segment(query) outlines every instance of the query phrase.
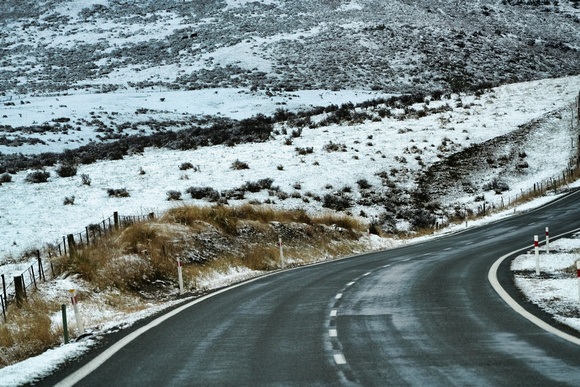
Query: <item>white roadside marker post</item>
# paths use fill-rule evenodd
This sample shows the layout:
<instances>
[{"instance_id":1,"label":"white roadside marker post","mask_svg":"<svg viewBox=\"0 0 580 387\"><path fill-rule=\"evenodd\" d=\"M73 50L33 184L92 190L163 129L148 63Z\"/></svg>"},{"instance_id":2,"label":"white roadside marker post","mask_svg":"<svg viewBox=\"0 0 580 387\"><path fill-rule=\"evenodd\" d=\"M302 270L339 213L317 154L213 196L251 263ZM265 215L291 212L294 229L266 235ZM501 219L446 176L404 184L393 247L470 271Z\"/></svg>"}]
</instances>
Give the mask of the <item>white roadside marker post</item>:
<instances>
[{"instance_id":1,"label":"white roadside marker post","mask_svg":"<svg viewBox=\"0 0 580 387\"><path fill-rule=\"evenodd\" d=\"M535 255L536 275L538 276L540 275L539 260L539 250L538 235L535 235L534 237Z\"/></svg>"},{"instance_id":2,"label":"white roadside marker post","mask_svg":"<svg viewBox=\"0 0 580 387\"><path fill-rule=\"evenodd\" d=\"M184 292L183 285L183 283L182 266L180 258L177 258L178 275L179 287L179 293L181 296Z\"/></svg>"},{"instance_id":3,"label":"white roadside marker post","mask_svg":"<svg viewBox=\"0 0 580 387\"><path fill-rule=\"evenodd\" d=\"M281 237L279 237L279 241L278 242L280 250L280 256L281 268L283 269L285 268L283 252L283 246Z\"/></svg>"},{"instance_id":4,"label":"white roadside marker post","mask_svg":"<svg viewBox=\"0 0 580 387\"><path fill-rule=\"evenodd\" d=\"M77 324L78 332L79 330L79 335L83 335L85 333L84 328L82 317L79 311L78 306L78 300L76 296L76 293L74 289L69 290L69 291L74 312Z\"/></svg>"},{"instance_id":5,"label":"white roadside marker post","mask_svg":"<svg viewBox=\"0 0 580 387\"><path fill-rule=\"evenodd\" d=\"M547 226L545 229L546 239L545 244L545 248L546 254L549 254L549 229Z\"/></svg>"},{"instance_id":6,"label":"white roadside marker post","mask_svg":"<svg viewBox=\"0 0 580 387\"><path fill-rule=\"evenodd\" d=\"M579 260L576 262L577 268L578 283L579 299L580 301L580 260Z\"/></svg>"}]
</instances>

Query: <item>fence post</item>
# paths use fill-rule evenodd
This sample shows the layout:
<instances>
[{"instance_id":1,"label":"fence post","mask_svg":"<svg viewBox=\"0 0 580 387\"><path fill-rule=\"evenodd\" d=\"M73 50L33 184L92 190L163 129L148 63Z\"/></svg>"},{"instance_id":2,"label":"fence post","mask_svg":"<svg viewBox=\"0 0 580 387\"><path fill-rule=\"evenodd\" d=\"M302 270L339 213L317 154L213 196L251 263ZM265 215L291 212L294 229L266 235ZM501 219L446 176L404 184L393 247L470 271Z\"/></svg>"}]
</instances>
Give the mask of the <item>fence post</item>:
<instances>
[{"instance_id":1,"label":"fence post","mask_svg":"<svg viewBox=\"0 0 580 387\"><path fill-rule=\"evenodd\" d=\"M55 275L52 259L51 253L49 250L49 259L52 275L53 279L55 276Z\"/></svg>"},{"instance_id":2,"label":"fence post","mask_svg":"<svg viewBox=\"0 0 580 387\"><path fill-rule=\"evenodd\" d=\"M67 248L66 241L66 237L63 236L63 243L62 241L64 251L64 255L67 255ZM60 250L60 243L59 245L59 252ZM62 257L62 254L61 255Z\"/></svg>"},{"instance_id":3,"label":"fence post","mask_svg":"<svg viewBox=\"0 0 580 387\"><path fill-rule=\"evenodd\" d=\"M66 305L64 304L61 305L63 324L63 330L64 340L64 344L68 344L69 342L69 336L67 320L66 309Z\"/></svg>"},{"instance_id":4,"label":"fence post","mask_svg":"<svg viewBox=\"0 0 580 387\"><path fill-rule=\"evenodd\" d=\"M4 321L6 321L6 313L7 303L5 299L0 294L0 303L2 307L3 317L4 317Z\"/></svg>"},{"instance_id":5,"label":"fence post","mask_svg":"<svg viewBox=\"0 0 580 387\"><path fill-rule=\"evenodd\" d=\"M4 300L7 301L7 296L6 287L5 276L3 273L1 276L2 279L3 291Z\"/></svg>"},{"instance_id":6,"label":"fence post","mask_svg":"<svg viewBox=\"0 0 580 387\"><path fill-rule=\"evenodd\" d=\"M85 226L86 236L87 241L87 245L88 247L90 243L89 230L88 225L86 228Z\"/></svg>"},{"instance_id":7,"label":"fence post","mask_svg":"<svg viewBox=\"0 0 580 387\"><path fill-rule=\"evenodd\" d=\"M15 299L17 306L21 306L23 301L27 298L26 297L23 278L22 276L15 276L14 278L15 294Z\"/></svg>"},{"instance_id":8,"label":"fence post","mask_svg":"<svg viewBox=\"0 0 580 387\"><path fill-rule=\"evenodd\" d=\"M46 282L45 276L43 268L41 259L40 252L38 249L37 252L38 267L39 273L39 280L42 279L43 279L44 282Z\"/></svg>"},{"instance_id":9,"label":"fence post","mask_svg":"<svg viewBox=\"0 0 580 387\"><path fill-rule=\"evenodd\" d=\"M38 289L35 276L34 270L34 266L32 264L29 269L29 273L32 279L32 281L36 289Z\"/></svg>"},{"instance_id":10,"label":"fence post","mask_svg":"<svg viewBox=\"0 0 580 387\"><path fill-rule=\"evenodd\" d=\"M118 212L115 211L113 215L114 219L114 224L115 230L118 230L119 228L119 217Z\"/></svg>"},{"instance_id":11,"label":"fence post","mask_svg":"<svg viewBox=\"0 0 580 387\"><path fill-rule=\"evenodd\" d=\"M69 248L69 255L72 259L74 257L76 250L76 248L73 234L68 234L67 237Z\"/></svg>"}]
</instances>

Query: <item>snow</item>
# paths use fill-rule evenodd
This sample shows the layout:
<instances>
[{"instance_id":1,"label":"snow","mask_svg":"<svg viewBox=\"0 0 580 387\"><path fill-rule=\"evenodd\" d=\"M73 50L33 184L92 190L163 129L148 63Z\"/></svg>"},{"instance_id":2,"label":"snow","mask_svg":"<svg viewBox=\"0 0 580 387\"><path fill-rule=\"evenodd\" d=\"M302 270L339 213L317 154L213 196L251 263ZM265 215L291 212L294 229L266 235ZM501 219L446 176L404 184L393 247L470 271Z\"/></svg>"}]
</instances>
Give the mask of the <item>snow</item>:
<instances>
[{"instance_id":1,"label":"snow","mask_svg":"<svg viewBox=\"0 0 580 387\"><path fill-rule=\"evenodd\" d=\"M42 184L24 183L28 170L13 175L13 182L0 185L0 262L4 262L0 269L8 278L23 270L30 263L12 263L23 251L59 241L65 234L81 232L89 223L96 223L118 211L124 216L159 212L176 205L206 203L189 199L176 204L165 199L167 190L185 191L190 186L209 186L221 190L238 187L248 181L272 177L283 192L292 193L299 182L302 191L323 195L329 183L337 190L365 177L373 186L381 183L373 173L393 167L393 157L403 155L411 140L425 148L422 158L427 164L437 160L436 151L429 150L429 144L439 145L446 137L453 139L458 150L510 132L517 127L555 111L562 115L561 125L555 124L545 129L546 140L559 152L527 151L531 173L511 182L512 194L531 186L541 178L559 174L566 166L572 153L567 137L569 107L579 89L580 77L569 77L502 86L483 96L455 96L453 101L432 102L431 107L449 102L454 110L417 119L400 120L395 117L353 126L334 125L316 129L304 129L301 136L293 139L292 147L283 145L286 136L278 135L265 143L242 144L234 147L214 146L185 151L147 148L142 155L128 156L118 161L103 161L79 167L77 177L59 178L53 168L46 168L51 174L50 182ZM155 118L170 118L182 115L221 115L239 119L262 113L268 115L281 107L294 111L310 107L362 101L386 95L361 91L302 91L269 96L261 92L252 93L241 89L214 89L197 91L125 92L102 94L79 94L63 96L25 97L26 103L0 107L0 116L6 115L1 124L21 126L48 121L53 118L64 117L89 119L91 112L118 112L119 116L135 119L135 109L146 108L155 111ZM0 369L0 385L24 384L49 373L61 363L88 350L94 341L88 340L55 348L28 361ZM95 306L81 308L98 334L133 324L137 320L169 306L172 302L146 305L146 309L130 314L113 314ZM35 153L73 148L96 138L91 129L82 128L79 132L44 135L43 139L55 139L46 146L0 147L0 153ZM533 280L520 286L531 298L549 293L566 300L576 297L574 280L552 280L540 282ZM228 285L263 273L234 268L199 279L198 287L210 289ZM560 250L546 270L558 270L573 264L574 241L557 241L551 247ZM71 277L61 279L42 290L61 298L68 290L80 285ZM321 211L320 203L288 199L275 204L283 208L304 208L311 212ZM370 244L375 249L399 245L405 242L373 236ZM326 152L321 149L330 141L347 144L347 152ZM107 188L126 188L131 196L127 198L109 198ZM482 220L470 222L471 227L514 214L513 209ZM517 212L538 206L554 198L553 195L519 206ZM229 166L237 159L249 163L250 170L234 171ZM181 171L177 166L187 161L199 167L199 172ZM294 147L313 147L316 152L303 156L297 155ZM247 200L268 200L267 192L246 195ZM515 267L529 268L528 255L514 262ZM81 183L80 174L88 174L92 181L90 187ZM560 319L580 329L580 322L569 318ZM469 109L455 107L454 101L459 97ZM63 205L63 198L73 196L75 205ZM365 208L370 216L377 215L379 209ZM415 160L409 160L408 168L418 170ZM444 232L452 232L466 225L455 225ZM468 204L470 198L455 198ZM230 7L241 3L231 1Z\"/></svg>"},{"instance_id":2,"label":"snow","mask_svg":"<svg viewBox=\"0 0 580 387\"><path fill-rule=\"evenodd\" d=\"M560 239L550 243L550 254L544 254L544 247L540 247L539 264L541 276L536 276L536 259L533 251L518 256L511 262L511 270L515 272L515 282L530 301L536 304L547 312L553 315L555 319L575 329L580 331L580 319L579 284L576 271L576 263L580 258L580 234L576 234L569 238Z\"/></svg>"}]
</instances>

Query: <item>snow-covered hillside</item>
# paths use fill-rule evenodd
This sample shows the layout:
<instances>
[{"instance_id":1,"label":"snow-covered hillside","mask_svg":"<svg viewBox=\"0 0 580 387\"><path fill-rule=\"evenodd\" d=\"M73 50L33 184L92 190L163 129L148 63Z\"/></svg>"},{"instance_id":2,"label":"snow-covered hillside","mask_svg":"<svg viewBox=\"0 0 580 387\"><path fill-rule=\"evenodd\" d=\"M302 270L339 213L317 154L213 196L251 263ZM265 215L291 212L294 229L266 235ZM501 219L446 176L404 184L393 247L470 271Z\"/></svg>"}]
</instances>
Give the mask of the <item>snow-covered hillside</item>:
<instances>
[{"instance_id":1,"label":"snow-covered hillside","mask_svg":"<svg viewBox=\"0 0 580 387\"><path fill-rule=\"evenodd\" d=\"M475 2L421 0L417 1L341 0L252 1L108 0L5 0L0 3L2 66L0 73L0 89L5 95L79 90L110 91L128 89L195 89L222 87L298 90L311 89L371 89L395 92L442 89L464 90L494 84L568 75L578 72L578 49L580 45L578 1L508 1L482 0Z\"/></svg>"},{"instance_id":2,"label":"snow-covered hillside","mask_svg":"<svg viewBox=\"0 0 580 387\"><path fill-rule=\"evenodd\" d=\"M440 198L442 211L455 205L475 209L481 204L474 199L483 192L488 202L498 204L502 197L506 202L522 190L565 169L575 150L570 144L578 137L571 127L571 106L580 88L580 77L569 77L504 86L481 95L454 95L448 99L415 106L417 110L433 109L422 117L406 115L402 109L394 109L390 117L370 119L358 124L336 124L304 129L294 138L289 132L296 130L285 123L277 123L269 141L255 143L209 146L183 151L147 147L143 153L79 166L76 176L60 178L55 171L60 165L44 168L51 176L48 182L34 184L24 181L31 171L21 171L12 175L12 182L1 184L0 225L0 253L17 257L23 250L59 240L63 235L82 231L88 224L97 222L117 211L123 214L143 214L186 203L207 204L205 199L192 199L185 191L191 187L210 187L223 193L263 179L273 179L272 189L246 193L243 200L228 199L232 204L244 201L269 204L285 208L304 208L310 211L323 211L324 195L338 195L351 201L346 211L371 221L394 208L387 208L386 201L368 202L364 198L394 195L404 196L416 188L418 176L433 164L469 147L512 132L522 125L537 120L536 128L518 149L528 167L512 171L492 165L470 176L475 192L456 192ZM137 99L134 94L111 94L97 98L94 94L63 97L27 98L28 103L0 108L0 112L19 125L28 125L38 113L81 120L116 110L120 121L134 117L135 108L152 109L144 116L155 119L168 114L201 114L218 110L238 118L261 112L268 114L280 107L279 102L286 99L288 108L297 108L326 102L359 101L376 95L360 92L308 92L269 98L223 90L148 94L146 98ZM86 141L95 139L96 132L84 128L78 132L38 135L48 143L5 148L1 151L36 153L56 144L73 148L80 135ZM501 179L510 189L499 194L483 191L482 186L494 178ZM126 188L131 197L122 198L110 197L106 190ZM167 191L181 191L182 202L168 201ZM232 165L237 160L248 165L248 169L233 170ZM501 157L505 149L490 149L490 157ZM396 220L399 230L406 229L405 217ZM88 175L91 185L83 184L81 175ZM74 205L64 205L64 199L73 197ZM173 112L166 113L162 108L170 103ZM192 169L180 169L182 163L191 163ZM312 118L320 122L326 113ZM442 112L437 112L437 106L445 106ZM299 151L312 148L310 153Z\"/></svg>"}]
</instances>

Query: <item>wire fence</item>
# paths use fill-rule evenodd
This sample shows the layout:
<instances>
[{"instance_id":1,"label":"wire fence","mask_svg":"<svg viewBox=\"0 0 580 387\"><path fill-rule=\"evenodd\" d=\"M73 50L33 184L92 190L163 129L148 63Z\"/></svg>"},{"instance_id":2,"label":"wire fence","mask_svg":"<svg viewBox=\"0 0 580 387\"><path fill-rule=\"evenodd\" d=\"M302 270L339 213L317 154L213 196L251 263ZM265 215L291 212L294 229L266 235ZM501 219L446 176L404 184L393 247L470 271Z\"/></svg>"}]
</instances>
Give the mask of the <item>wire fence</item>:
<instances>
[{"instance_id":1,"label":"wire fence","mask_svg":"<svg viewBox=\"0 0 580 387\"><path fill-rule=\"evenodd\" d=\"M40 250L35 250L36 261L18 275L14 276L12 280L8 283L4 273L0 275L2 286L0 297L0 307L5 322L7 318L7 312L8 306L14 303L19 304L28 297L29 294L38 289L39 283L49 280L55 277L56 273L53 265L53 260L60 257L70 255L71 251L77 253L84 248L96 243L104 237L111 234L115 231L124 229L134 224L155 219L156 215L152 212L145 215L127 216L119 216L116 211L112 216L104 219L100 222L91 224L85 227L83 231L65 236L55 244L49 244L46 249L46 256L43 263ZM49 273L45 273L45 263L50 269Z\"/></svg>"}]
</instances>

